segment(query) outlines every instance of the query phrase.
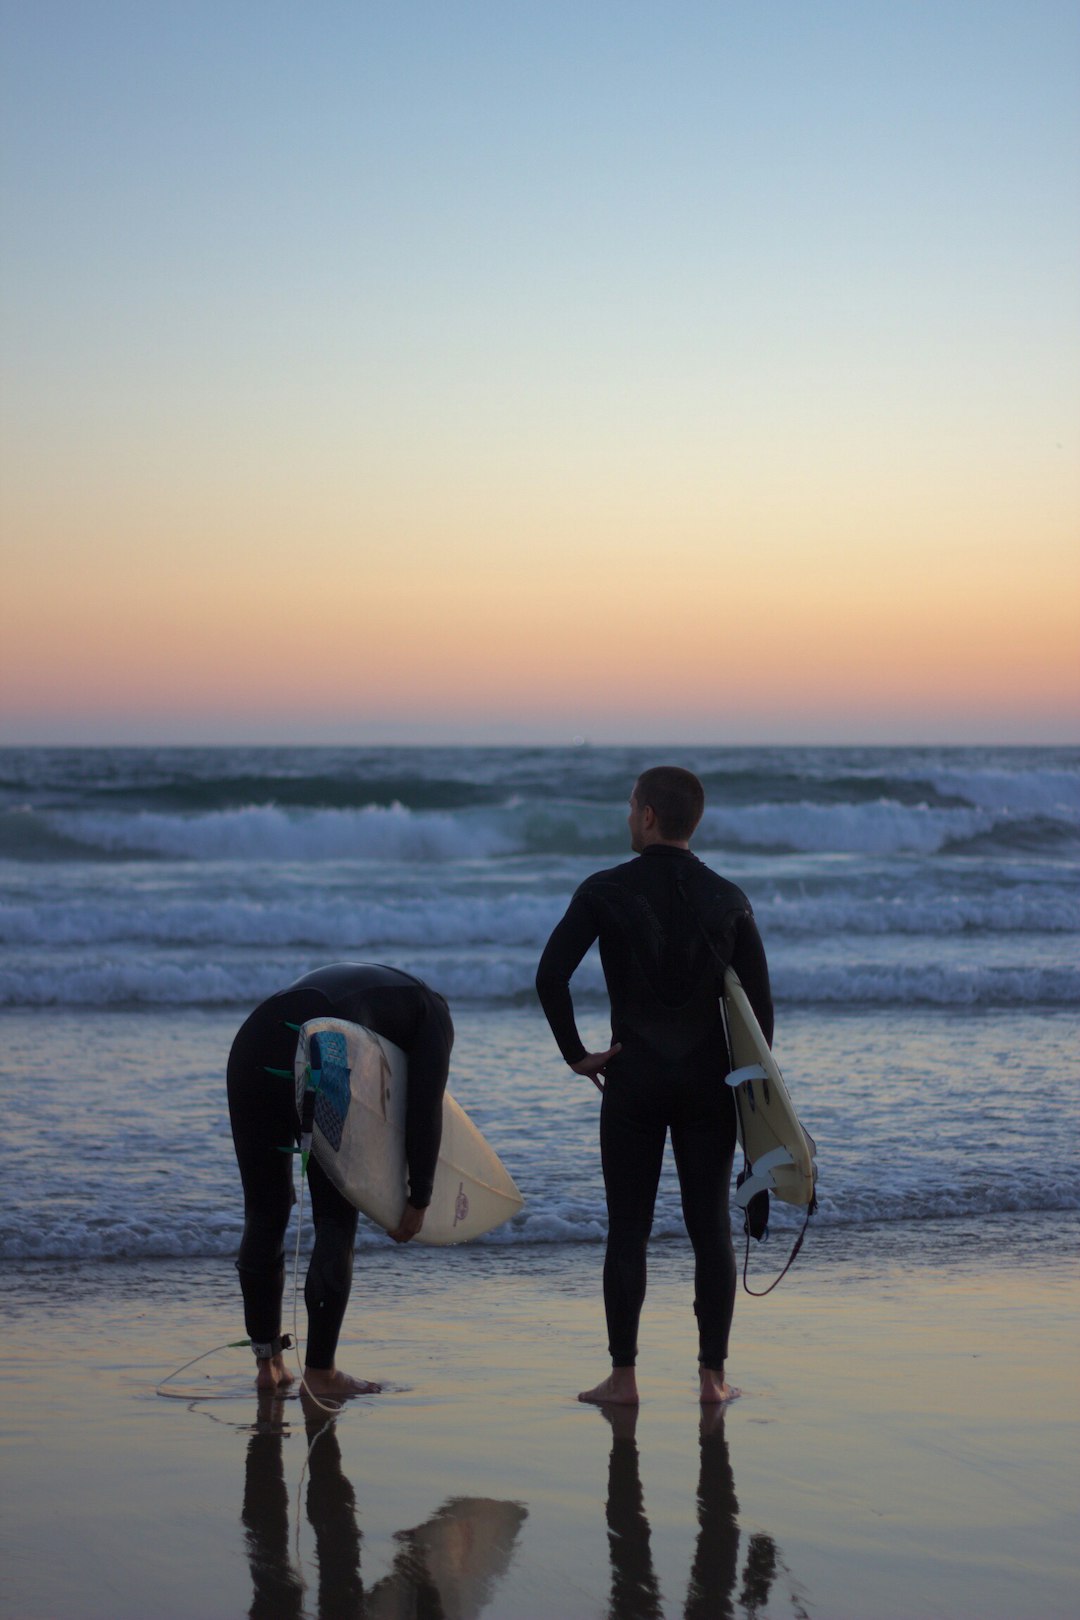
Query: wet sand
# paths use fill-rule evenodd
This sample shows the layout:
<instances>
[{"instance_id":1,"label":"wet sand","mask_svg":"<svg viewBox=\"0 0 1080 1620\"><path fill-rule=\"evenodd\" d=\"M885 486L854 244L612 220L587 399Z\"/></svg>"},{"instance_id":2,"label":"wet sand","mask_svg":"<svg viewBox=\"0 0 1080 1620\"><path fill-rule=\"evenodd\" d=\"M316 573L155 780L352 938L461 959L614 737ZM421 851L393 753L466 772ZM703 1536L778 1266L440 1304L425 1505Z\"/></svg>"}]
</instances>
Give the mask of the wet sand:
<instances>
[{"instance_id":1,"label":"wet sand","mask_svg":"<svg viewBox=\"0 0 1080 1620\"><path fill-rule=\"evenodd\" d=\"M383 1395L357 1400L332 1424L294 1399L258 1406L249 1351L222 1349L155 1394L155 1385L188 1357L241 1335L231 1268L223 1263L8 1268L0 1275L5 1313L0 1615L6 1620L212 1620L222 1617L504 1617L508 1620L809 1615L828 1620L1063 1620L1075 1612L1078 1406L1074 1350L1080 1267L1061 1260L1037 1268L806 1267L766 1301L739 1300L730 1376L745 1393L729 1410L703 1421L696 1399L689 1275L684 1250L669 1244L654 1254L641 1342L641 1412L611 1416L573 1398L606 1371L598 1294L600 1251L363 1253L339 1364L387 1383Z\"/></svg>"}]
</instances>

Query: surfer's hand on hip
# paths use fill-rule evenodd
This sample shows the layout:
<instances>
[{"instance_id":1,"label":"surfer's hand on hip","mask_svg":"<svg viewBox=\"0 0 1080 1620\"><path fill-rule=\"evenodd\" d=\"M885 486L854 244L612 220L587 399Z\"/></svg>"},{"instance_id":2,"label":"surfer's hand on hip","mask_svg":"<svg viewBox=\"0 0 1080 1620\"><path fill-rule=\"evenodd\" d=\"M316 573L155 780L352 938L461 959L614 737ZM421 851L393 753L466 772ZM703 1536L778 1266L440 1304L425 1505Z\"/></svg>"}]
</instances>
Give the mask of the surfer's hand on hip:
<instances>
[{"instance_id":1,"label":"surfer's hand on hip","mask_svg":"<svg viewBox=\"0 0 1080 1620\"><path fill-rule=\"evenodd\" d=\"M603 1090L600 1078L604 1073L607 1063L621 1051L621 1043L616 1043L603 1053L587 1053L575 1063L569 1065L574 1072L592 1080L599 1090Z\"/></svg>"},{"instance_id":2,"label":"surfer's hand on hip","mask_svg":"<svg viewBox=\"0 0 1080 1620\"><path fill-rule=\"evenodd\" d=\"M424 1223L426 1209L418 1208L407 1202L398 1226L387 1234L394 1241L400 1243L406 1243L418 1234Z\"/></svg>"}]
</instances>

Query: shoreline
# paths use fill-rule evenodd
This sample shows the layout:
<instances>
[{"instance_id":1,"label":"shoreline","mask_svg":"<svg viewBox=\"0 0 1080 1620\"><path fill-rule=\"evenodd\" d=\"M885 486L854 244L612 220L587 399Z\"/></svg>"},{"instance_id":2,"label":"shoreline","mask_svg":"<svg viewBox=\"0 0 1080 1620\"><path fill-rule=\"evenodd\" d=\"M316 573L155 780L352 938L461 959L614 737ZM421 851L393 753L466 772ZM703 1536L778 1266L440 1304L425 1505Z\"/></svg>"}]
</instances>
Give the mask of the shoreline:
<instances>
[{"instance_id":1,"label":"shoreline","mask_svg":"<svg viewBox=\"0 0 1080 1620\"><path fill-rule=\"evenodd\" d=\"M881 1265L871 1273L794 1272L767 1301L738 1300L729 1374L745 1393L719 1417L703 1420L697 1403L689 1274L680 1245L653 1257L641 1334L641 1414L611 1417L574 1399L605 1370L598 1247L533 1272L492 1265L464 1250L466 1265L410 1264L396 1251L362 1257L339 1360L347 1370L387 1380L386 1394L354 1401L337 1421L308 1423L296 1398L260 1412L248 1351L224 1350L191 1369L173 1400L154 1395L156 1384L188 1357L243 1334L230 1262L82 1266L80 1288L9 1262L0 1275L9 1304L1 1613L5 1620L216 1620L241 1614L393 1617L423 1588L436 1614L531 1620L734 1614L822 1616L822 1620L1066 1620L1080 1573L1069 1524L1078 1504L1073 1462L1079 1421L1073 1346L1080 1264L1060 1257L1047 1264Z\"/></svg>"},{"instance_id":2,"label":"shoreline","mask_svg":"<svg viewBox=\"0 0 1080 1620\"><path fill-rule=\"evenodd\" d=\"M1080 1207L1044 1210L1005 1210L992 1216L977 1211L896 1221L885 1218L844 1224L813 1218L797 1260L781 1286L784 1292L804 1279L870 1280L897 1272L989 1272L1014 1266L1069 1267L1080 1249ZM603 1237L565 1241L520 1238L487 1240L442 1248L420 1244L406 1250L390 1245L381 1230L361 1215L356 1248L357 1282L370 1272L408 1276L414 1286L444 1286L444 1267L460 1268L466 1276L511 1273L550 1281L557 1288L567 1285L591 1288L602 1267ZM185 1255L0 1255L0 1308L18 1311L28 1285L34 1298L39 1287L45 1304L58 1275L77 1278L81 1295L108 1290L129 1274L151 1279L168 1275L171 1286L184 1291L196 1274L201 1281L220 1267L231 1279L235 1243L226 1252ZM774 1204L772 1229L767 1243L750 1245L749 1278L752 1286L763 1286L782 1268L802 1223L802 1214ZM684 1232L652 1235L649 1248L650 1268L680 1270L690 1249ZM740 1277L739 1300L746 1300L741 1281L746 1239L733 1225L733 1239ZM286 1241L287 1287L291 1287L296 1232L291 1225ZM310 1214L306 1211L300 1256L310 1253Z\"/></svg>"}]
</instances>

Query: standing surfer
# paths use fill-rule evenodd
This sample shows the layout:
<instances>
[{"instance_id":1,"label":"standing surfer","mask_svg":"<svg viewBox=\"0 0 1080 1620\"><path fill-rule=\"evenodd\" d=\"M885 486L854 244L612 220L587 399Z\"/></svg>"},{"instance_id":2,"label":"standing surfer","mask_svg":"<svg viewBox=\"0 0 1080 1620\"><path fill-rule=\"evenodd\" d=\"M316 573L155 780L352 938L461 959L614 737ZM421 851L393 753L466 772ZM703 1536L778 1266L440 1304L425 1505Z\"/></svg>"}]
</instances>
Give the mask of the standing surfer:
<instances>
[{"instance_id":1,"label":"standing surfer","mask_svg":"<svg viewBox=\"0 0 1080 1620\"><path fill-rule=\"evenodd\" d=\"M230 1122L244 1193L245 1223L237 1264L244 1301L245 1322L257 1360L257 1388L271 1390L293 1381L282 1354L281 1316L285 1274L284 1240L294 1196L291 1148L299 1137L292 1068L297 1042L296 1027L314 1018L329 1017L360 1024L398 1046L407 1055L406 1152L408 1196L397 1227L388 1234L397 1242L408 1242L421 1230L431 1195L442 1130L442 1106L454 1033L446 1001L421 981L392 967L363 963L337 963L313 971L259 1005L239 1029L230 1052L227 1075ZM313 1155L307 1169L315 1237L305 1283L308 1331L304 1380L313 1395L338 1397L378 1391L379 1387L335 1369L335 1353L351 1287L358 1210L335 1189Z\"/></svg>"},{"instance_id":2,"label":"standing surfer","mask_svg":"<svg viewBox=\"0 0 1080 1620\"><path fill-rule=\"evenodd\" d=\"M686 1224L695 1255L695 1313L698 1319L700 1399L707 1404L722 1403L737 1394L724 1379L737 1276L727 1199L737 1134L734 1100L724 1081L729 1062L720 1001L724 967L734 966L768 1041L772 1039L773 1013L766 959L749 902L741 890L702 864L688 847L704 809L704 791L696 775L677 767L663 766L644 771L631 791L628 826L636 859L585 879L546 945L537 971L536 987L553 1034L568 1065L603 1090L599 1136L609 1220L603 1290L613 1371L579 1400L636 1406L637 1331L646 1288L646 1253L667 1132L671 1134ZM612 1045L604 1052L587 1052L577 1029L568 981L597 938L611 1007Z\"/></svg>"}]
</instances>

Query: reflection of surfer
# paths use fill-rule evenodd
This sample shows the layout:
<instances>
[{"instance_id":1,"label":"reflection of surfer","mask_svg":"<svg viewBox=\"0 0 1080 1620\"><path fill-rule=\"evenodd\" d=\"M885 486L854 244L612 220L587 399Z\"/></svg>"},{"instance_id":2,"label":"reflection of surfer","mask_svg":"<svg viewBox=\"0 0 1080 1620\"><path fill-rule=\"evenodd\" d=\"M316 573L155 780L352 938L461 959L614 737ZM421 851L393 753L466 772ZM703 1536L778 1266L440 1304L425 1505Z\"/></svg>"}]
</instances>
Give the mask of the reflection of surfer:
<instances>
[{"instance_id":1,"label":"reflection of surfer","mask_svg":"<svg viewBox=\"0 0 1080 1620\"><path fill-rule=\"evenodd\" d=\"M365 1593L361 1577L361 1536L354 1488L344 1473L336 1425L302 1393L308 1449L306 1510L314 1535L318 1577L317 1620L408 1620L421 1613L429 1620L475 1620L491 1600L496 1585L508 1569L526 1510L517 1503L482 1499L451 1499L423 1524L394 1536L401 1548L390 1572ZM282 1445L288 1430L283 1399L264 1394L247 1451L242 1515L253 1588L250 1620L299 1620L306 1613L304 1580L289 1557L289 1498L284 1476Z\"/></svg>"},{"instance_id":2,"label":"reflection of surfer","mask_svg":"<svg viewBox=\"0 0 1080 1620\"><path fill-rule=\"evenodd\" d=\"M607 1506L608 1541L611 1564L611 1594L607 1620L661 1620L665 1610L651 1555L651 1530L645 1509L636 1439L637 1408L605 1403L602 1410L612 1429ZM697 1500L699 1532L684 1605L685 1620L733 1620L739 1544L738 1507L724 1426L724 1407L713 1405L704 1408L701 1420L700 1467ZM756 1533L749 1541L738 1606L751 1617L765 1606L779 1562L771 1537Z\"/></svg>"},{"instance_id":3,"label":"reflection of surfer","mask_svg":"<svg viewBox=\"0 0 1080 1620\"><path fill-rule=\"evenodd\" d=\"M289 1432L284 1399L268 1394L260 1398L257 1421L247 1449L242 1517L253 1586L250 1620L299 1620L305 1612L303 1578L289 1557L289 1495L284 1476L282 1441ZM308 1447L307 1514L315 1535L319 1620L340 1616L360 1620L364 1613L360 1565L361 1534L357 1520L355 1492L343 1472L340 1448L334 1423L302 1393Z\"/></svg>"},{"instance_id":4,"label":"reflection of surfer","mask_svg":"<svg viewBox=\"0 0 1080 1620\"><path fill-rule=\"evenodd\" d=\"M269 1391L292 1381L282 1353L281 1318L285 1274L284 1241L294 1195L291 1149L298 1136L292 1068L297 1041L296 1027L315 1017L336 1017L360 1024L391 1041L407 1054L408 1081L405 1148L409 1182L408 1199L392 1238L406 1243L420 1231L430 1199L442 1128L442 1106L454 1033L446 1001L419 980L394 968L373 964L338 963L313 971L258 1006L238 1031L228 1061L228 1099L234 1143L244 1190L245 1226L237 1263L244 1300L245 1322L257 1360L257 1388ZM337 1192L313 1156L307 1166L315 1239L304 1288L308 1323L305 1382L314 1395L338 1397L377 1391L378 1387L335 1370L335 1353L351 1287L358 1210Z\"/></svg>"},{"instance_id":5,"label":"reflection of surfer","mask_svg":"<svg viewBox=\"0 0 1080 1620\"><path fill-rule=\"evenodd\" d=\"M732 1613L731 1600L736 1578L739 1539L738 1506L724 1425L724 1412L715 1408L703 1412L701 1421L699 1475L697 1502L699 1531L688 1587L685 1609L686 1620L720 1620Z\"/></svg>"},{"instance_id":6,"label":"reflection of surfer","mask_svg":"<svg viewBox=\"0 0 1080 1620\"><path fill-rule=\"evenodd\" d=\"M256 1421L247 1447L242 1517L254 1595L249 1612L251 1620L299 1620L303 1613L303 1582L289 1559L288 1488L285 1480L282 1451L283 1401L268 1395L261 1397Z\"/></svg>"},{"instance_id":7,"label":"reflection of surfer","mask_svg":"<svg viewBox=\"0 0 1080 1620\"><path fill-rule=\"evenodd\" d=\"M606 1405L603 1409L612 1429L606 1514L611 1571L611 1599L609 1613L611 1620L663 1620L663 1607L651 1555L651 1529L645 1513L635 1433L638 1415L637 1407Z\"/></svg>"}]
</instances>

